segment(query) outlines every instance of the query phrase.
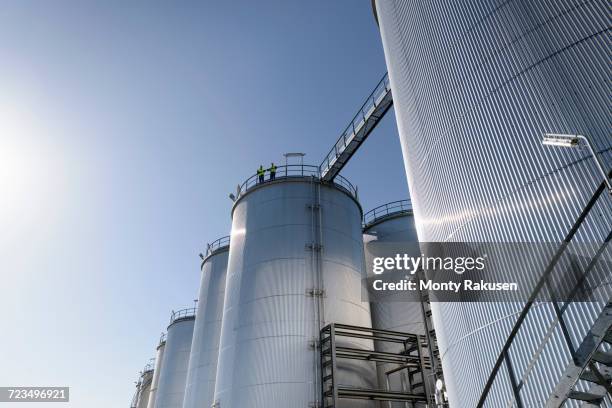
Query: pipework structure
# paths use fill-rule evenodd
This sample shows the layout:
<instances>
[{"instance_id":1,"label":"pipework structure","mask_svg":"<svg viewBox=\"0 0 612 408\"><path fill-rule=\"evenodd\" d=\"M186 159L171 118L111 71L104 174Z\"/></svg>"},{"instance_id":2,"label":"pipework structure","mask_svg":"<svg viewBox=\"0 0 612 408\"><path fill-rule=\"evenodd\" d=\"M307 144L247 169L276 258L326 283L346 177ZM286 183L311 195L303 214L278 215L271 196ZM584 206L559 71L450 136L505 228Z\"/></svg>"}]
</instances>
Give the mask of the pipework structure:
<instances>
[{"instance_id":1,"label":"pipework structure","mask_svg":"<svg viewBox=\"0 0 612 408\"><path fill-rule=\"evenodd\" d=\"M276 180L260 183L255 175L241 185L232 209L232 227L221 338L215 392L215 405L225 408L300 408L320 405L320 356L318 344L319 331L327 324L336 322L371 327L369 303L361 300L361 283L364 265L361 225L362 210L357 198L357 189L344 178L337 176L332 184L320 181L318 166L289 165L277 167ZM341 382L349 386L372 388L377 380L372 373L373 362L348 362L338 367ZM373 341L367 339L349 339L344 345L357 349L370 349ZM373 407L370 402L364 401L336 407Z\"/></svg>"}]
</instances>

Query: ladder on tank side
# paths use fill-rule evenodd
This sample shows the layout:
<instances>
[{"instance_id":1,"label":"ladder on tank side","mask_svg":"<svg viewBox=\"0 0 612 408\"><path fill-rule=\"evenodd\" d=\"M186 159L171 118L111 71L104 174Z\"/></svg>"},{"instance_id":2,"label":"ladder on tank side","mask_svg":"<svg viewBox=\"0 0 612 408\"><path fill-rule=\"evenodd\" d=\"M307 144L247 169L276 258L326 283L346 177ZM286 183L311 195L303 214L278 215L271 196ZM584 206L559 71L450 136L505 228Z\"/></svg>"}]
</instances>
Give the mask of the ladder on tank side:
<instances>
[{"instance_id":1,"label":"ladder on tank side","mask_svg":"<svg viewBox=\"0 0 612 408\"><path fill-rule=\"evenodd\" d=\"M330 324L322 329L320 333L320 349L322 397L322 403L321 408L338 408L340 399L405 402L416 408L426 407L432 386L426 371L431 369L429 358L422 353L423 337L415 334L384 330L340 324ZM394 368L386 372L387 376L403 371L408 379L406 391L398 391L382 389L367 389L338 383L338 359L367 361L377 363L386 363L395 364ZM396 353L349 347L343 342L338 343L338 337L370 340L378 342L394 343L401 346L401 350Z\"/></svg>"},{"instance_id":2,"label":"ladder on tank side","mask_svg":"<svg viewBox=\"0 0 612 408\"><path fill-rule=\"evenodd\" d=\"M319 166L319 170L322 181L327 182L332 181L370 134L393 104L389 80L387 72L383 77L357 113L338 139Z\"/></svg>"},{"instance_id":3,"label":"ladder on tank side","mask_svg":"<svg viewBox=\"0 0 612 408\"><path fill-rule=\"evenodd\" d=\"M441 359L437 338L433 323L430 299L428 291L421 291L421 307L423 320L425 328L425 346L428 348L431 359L432 367L432 373L436 382L441 381L443 386L445 385ZM430 395L430 406L444 408L448 407L448 403L445 394L444 389L437 389L437 383L435 394ZM423 280L424 278L422 269L419 272L419 279Z\"/></svg>"}]
</instances>

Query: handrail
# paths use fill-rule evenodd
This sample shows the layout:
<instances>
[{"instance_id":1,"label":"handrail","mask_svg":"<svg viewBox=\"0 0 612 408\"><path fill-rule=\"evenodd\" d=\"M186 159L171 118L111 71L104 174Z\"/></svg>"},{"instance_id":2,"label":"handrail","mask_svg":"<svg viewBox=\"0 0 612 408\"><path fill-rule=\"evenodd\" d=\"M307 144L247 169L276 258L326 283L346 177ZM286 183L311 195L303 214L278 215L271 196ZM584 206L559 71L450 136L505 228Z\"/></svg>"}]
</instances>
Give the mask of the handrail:
<instances>
[{"instance_id":1,"label":"handrail","mask_svg":"<svg viewBox=\"0 0 612 408\"><path fill-rule=\"evenodd\" d=\"M405 199L387 203L379 206L365 213L363 217L363 229L379 220L396 214L405 213L412 211L412 207L411 200Z\"/></svg>"},{"instance_id":2,"label":"handrail","mask_svg":"<svg viewBox=\"0 0 612 408\"><path fill-rule=\"evenodd\" d=\"M189 308L181 309L177 311L172 311L171 317L170 320L170 324L171 324L177 320L184 318L192 317L195 316L196 312L196 308L195 307L193 308Z\"/></svg>"},{"instance_id":3,"label":"handrail","mask_svg":"<svg viewBox=\"0 0 612 408\"><path fill-rule=\"evenodd\" d=\"M230 243L230 236L224 236L212 242L207 244L206 255L207 256L209 256L213 252L221 248L229 245Z\"/></svg>"},{"instance_id":4,"label":"handrail","mask_svg":"<svg viewBox=\"0 0 612 408\"><path fill-rule=\"evenodd\" d=\"M559 247L532 292L507 339L500 353L485 385L478 403L477 408L483 407L494 381L501 366L504 361L510 362L508 354L511 345L527 315L540 292L548 280L556 264L582 224L586 217L601 195L606 189L606 182L600 184ZM519 397L516 393L520 391L515 388L515 397ZM511 377L513 385L516 378ZM506 367L511 367L508 363Z\"/></svg>"},{"instance_id":5,"label":"handrail","mask_svg":"<svg viewBox=\"0 0 612 408\"><path fill-rule=\"evenodd\" d=\"M365 125L371 114L375 111L378 104L382 102L391 90L389 80L388 73L385 73L370 95L366 99L356 114L337 140L334 145L325 157L319 167L320 173L324 174L329 170L340 154L349 144L358 132L361 127ZM338 178L338 175L333 176Z\"/></svg>"},{"instance_id":6,"label":"handrail","mask_svg":"<svg viewBox=\"0 0 612 408\"><path fill-rule=\"evenodd\" d=\"M167 333L163 332L165 333L161 333L160 337L159 344L160 345L165 342L167 337Z\"/></svg>"},{"instance_id":7,"label":"handrail","mask_svg":"<svg viewBox=\"0 0 612 408\"><path fill-rule=\"evenodd\" d=\"M318 166L298 164L296 165L285 165L277 166L274 180L271 180L269 171L267 168L263 183L260 182L258 174L254 174L241 184L239 185L236 200L247 192L252 188L261 185L277 180L310 177L320 180L320 172ZM347 179L339 175L334 181L329 183L334 185L340 189L344 190L356 199L358 198L357 193L357 188L350 183Z\"/></svg>"}]
</instances>

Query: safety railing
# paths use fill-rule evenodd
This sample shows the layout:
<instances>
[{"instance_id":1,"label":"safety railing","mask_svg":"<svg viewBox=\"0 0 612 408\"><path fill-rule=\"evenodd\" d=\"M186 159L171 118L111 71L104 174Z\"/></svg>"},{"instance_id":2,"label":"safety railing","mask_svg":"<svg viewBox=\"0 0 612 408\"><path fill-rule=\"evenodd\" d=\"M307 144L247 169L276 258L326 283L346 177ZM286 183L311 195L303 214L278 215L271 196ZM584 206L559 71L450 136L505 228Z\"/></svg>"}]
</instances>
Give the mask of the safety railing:
<instances>
[{"instance_id":1,"label":"safety railing","mask_svg":"<svg viewBox=\"0 0 612 408\"><path fill-rule=\"evenodd\" d=\"M160 345L165 342L167 337L167 333L162 333L160 336L159 343Z\"/></svg>"},{"instance_id":2,"label":"safety railing","mask_svg":"<svg viewBox=\"0 0 612 408\"><path fill-rule=\"evenodd\" d=\"M171 317L170 320L170 324L171 324L177 320L181 319L195 316L196 312L196 308L195 307L193 308L187 308L176 311L172 311Z\"/></svg>"},{"instance_id":3,"label":"safety railing","mask_svg":"<svg viewBox=\"0 0 612 408\"><path fill-rule=\"evenodd\" d=\"M256 186L263 185L272 181L295 178L311 177L320 180L320 176L319 167L310 165L297 164L295 165L287 165L277 166L275 175L273 177L267 168L262 181L257 173L250 177L239 186L237 199ZM329 183L344 190L352 196L357 199L357 188L350 183L347 179L341 176L338 176L334 181Z\"/></svg>"},{"instance_id":4,"label":"safety railing","mask_svg":"<svg viewBox=\"0 0 612 408\"><path fill-rule=\"evenodd\" d=\"M408 213L412 211L412 205L410 200L406 199L404 200L400 200L387 203L377 207L365 213L363 217L363 227L365 228L378 221L387 217L403 213Z\"/></svg>"},{"instance_id":5,"label":"safety railing","mask_svg":"<svg viewBox=\"0 0 612 408\"><path fill-rule=\"evenodd\" d=\"M147 363L144 367L142 371L142 373L147 373L145 372L152 371L154 368L154 362L150 362L152 363Z\"/></svg>"},{"instance_id":6,"label":"safety railing","mask_svg":"<svg viewBox=\"0 0 612 408\"><path fill-rule=\"evenodd\" d=\"M544 286L548 287L549 279L554 269L589 213L605 190L606 184L602 183L594 193L569 231L537 283L513 327L494 365L482 392L476 408L483 408L487 400L489 393L502 366L505 365L517 408L524 407L522 400L521 391L524 384L523 380L518 380L513 368L510 356L511 352L511 347L522 325ZM568 334L563 315L578 290L578 285L581 285L612 237L612 231L594 255L591 261L584 272L582 277L568 299L560 309L553 301L554 308L566 342L571 354L574 359L575 348Z\"/></svg>"},{"instance_id":7,"label":"safety railing","mask_svg":"<svg viewBox=\"0 0 612 408\"><path fill-rule=\"evenodd\" d=\"M320 172L324 179L332 179L338 176L337 174L348 159L353 153L386 112L392 104L391 91L388 75L386 72L373 91L363 104L351 121L342 133L332 148L325 157L319 167ZM342 164L338 168L334 169L333 174L328 174L338 159L343 155L347 156ZM358 135L362 136L362 140L355 144L352 149L347 149ZM369 122L373 118L372 126L366 126Z\"/></svg>"},{"instance_id":8,"label":"safety railing","mask_svg":"<svg viewBox=\"0 0 612 408\"><path fill-rule=\"evenodd\" d=\"M206 255L207 257L215 251L221 248L229 245L230 241L230 236L226 236L218 239L212 242L207 244Z\"/></svg>"}]
</instances>

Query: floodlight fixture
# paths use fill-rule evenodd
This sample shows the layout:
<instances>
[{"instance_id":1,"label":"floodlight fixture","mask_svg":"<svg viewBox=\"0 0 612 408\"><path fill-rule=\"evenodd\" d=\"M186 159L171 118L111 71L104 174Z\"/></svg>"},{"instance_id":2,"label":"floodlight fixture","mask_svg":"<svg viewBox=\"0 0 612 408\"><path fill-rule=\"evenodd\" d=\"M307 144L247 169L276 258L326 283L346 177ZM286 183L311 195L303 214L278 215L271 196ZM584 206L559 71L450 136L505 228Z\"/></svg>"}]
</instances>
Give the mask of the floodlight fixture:
<instances>
[{"instance_id":1,"label":"floodlight fixture","mask_svg":"<svg viewBox=\"0 0 612 408\"><path fill-rule=\"evenodd\" d=\"M589 140L586 136L578 134L545 133L541 142L545 145L549 145L565 147L576 147L581 146L580 140L582 140L588 149L595 162L598 169L602 175L609 192L612 196L612 185L609 177L593 148Z\"/></svg>"}]
</instances>

